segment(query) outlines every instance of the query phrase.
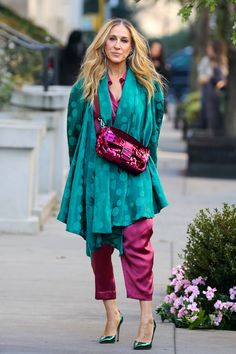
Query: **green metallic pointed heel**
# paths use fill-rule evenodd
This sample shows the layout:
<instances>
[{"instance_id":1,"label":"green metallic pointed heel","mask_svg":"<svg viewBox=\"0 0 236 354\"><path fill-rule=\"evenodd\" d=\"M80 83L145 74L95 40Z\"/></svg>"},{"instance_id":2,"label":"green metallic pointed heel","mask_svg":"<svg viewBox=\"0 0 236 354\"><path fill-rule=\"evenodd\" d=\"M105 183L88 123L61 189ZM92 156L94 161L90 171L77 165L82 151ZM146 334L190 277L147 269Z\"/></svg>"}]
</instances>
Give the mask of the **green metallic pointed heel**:
<instances>
[{"instance_id":1,"label":"green metallic pointed heel","mask_svg":"<svg viewBox=\"0 0 236 354\"><path fill-rule=\"evenodd\" d=\"M101 344L105 344L114 343L119 340L120 327L123 322L123 316L120 312L120 319L117 329L117 333L115 335L109 336L101 336L99 339L99 343Z\"/></svg>"},{"instance_id":2,"label":"green metallic pointed heel","mask_svg":"<svg viewBox=\"0 0 236 354\"><path fill-rule=\"evenodd\" d=\"M153 321L153 325L154 325L153 329L152 338L150 342L144 342L134 341L133 348L135 350L147 350L152 348L152 344L154 335L156 328L156 323L154 319Z\"/></svg>"}]
</instances>

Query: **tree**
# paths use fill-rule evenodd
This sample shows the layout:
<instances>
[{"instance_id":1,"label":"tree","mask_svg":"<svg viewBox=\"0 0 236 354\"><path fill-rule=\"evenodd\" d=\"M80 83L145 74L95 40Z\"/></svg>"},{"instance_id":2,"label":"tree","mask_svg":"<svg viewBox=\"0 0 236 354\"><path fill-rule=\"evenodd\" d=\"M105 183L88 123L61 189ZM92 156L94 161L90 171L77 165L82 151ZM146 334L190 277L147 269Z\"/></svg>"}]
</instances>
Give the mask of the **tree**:
<instances>
[{"instance_id":1,"label":"tree","mask_svg":"<svg viewBox=\"0 0 236 354\"><path fill-rule=\"evenodd\" d=\"M188 20L194 9L198 15L207 9L215 15L217 27L216 28L216 35L220 38L224 40L227 46L229 67L228 84L228 93L226 114L225 121L225 132L227 136L236 137L236 87L235 83L236 73L236 0L179 0L182 6L179 12L179 14L185 21ZM134 0L136 3L140 1L146 1L144 0Z\"/></svg>"}]
</instances>

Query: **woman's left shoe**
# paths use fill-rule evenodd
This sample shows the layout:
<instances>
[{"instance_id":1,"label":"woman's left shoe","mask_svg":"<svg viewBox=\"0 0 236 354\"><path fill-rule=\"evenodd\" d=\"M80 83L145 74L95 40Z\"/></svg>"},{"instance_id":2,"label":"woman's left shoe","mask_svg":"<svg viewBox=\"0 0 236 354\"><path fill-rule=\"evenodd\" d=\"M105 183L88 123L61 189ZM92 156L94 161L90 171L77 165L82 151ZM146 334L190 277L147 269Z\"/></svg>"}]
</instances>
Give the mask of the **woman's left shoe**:
<instances>
[{"instance_id":1,"label":"woman's left shoe","mask_svg":"<svg viewBox=\"0 0 236 354\"><path fill-rule=\"evenodd\" d=\"M120 319L117 329L117 333L115 335L109 336L102 336L99 338L99 342L100 344L104 344L115 343L117 341L119 341L119 337L120 327L123 322L123 316L120 312Z\"/></svg>"},{"instance_id":2,"label":"woman's left shoe","mask_svg":"<svg viewBox=\"0 0 236 354\"><path fill-rule=\"evenodd\" d=\"M150 342L144 342L134 341L133 348L135 350L147 350L152 348L152 344L154 335L156 328L156 323L154 319L153 322L153 330L152 337Z\"/></svg>"}]
</instances>

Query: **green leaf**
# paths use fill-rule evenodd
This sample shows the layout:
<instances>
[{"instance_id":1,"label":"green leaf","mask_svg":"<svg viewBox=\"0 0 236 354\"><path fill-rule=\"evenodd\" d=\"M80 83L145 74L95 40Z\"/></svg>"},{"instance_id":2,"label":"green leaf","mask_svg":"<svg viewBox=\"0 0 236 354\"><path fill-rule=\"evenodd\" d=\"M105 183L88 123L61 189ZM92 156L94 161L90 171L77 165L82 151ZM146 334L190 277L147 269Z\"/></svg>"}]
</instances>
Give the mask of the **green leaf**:
<instances>
[{"instance_id":1,"label":"green leaf","mask_svg":"<svg viewBox=\"0 0 236 354\"><path fill-rule=\"evenodd\" d=\"M180 15L181 16L183 21L187 21L189 18L191 14L193 9L193 5L192 4L188 4L186 5L185 5L179 10L178 15Z\"/></svg>"},{"instance_id":2,"label":"green leaf","mask_svg":"<svg viewBox=\"0 0 236 354\"><path fill-rule=\"evenodd\" d=\"M215 9L216 7L216 0L206 0L206 4L209 8L212 13Z\"/></svg>"}]
</instances>

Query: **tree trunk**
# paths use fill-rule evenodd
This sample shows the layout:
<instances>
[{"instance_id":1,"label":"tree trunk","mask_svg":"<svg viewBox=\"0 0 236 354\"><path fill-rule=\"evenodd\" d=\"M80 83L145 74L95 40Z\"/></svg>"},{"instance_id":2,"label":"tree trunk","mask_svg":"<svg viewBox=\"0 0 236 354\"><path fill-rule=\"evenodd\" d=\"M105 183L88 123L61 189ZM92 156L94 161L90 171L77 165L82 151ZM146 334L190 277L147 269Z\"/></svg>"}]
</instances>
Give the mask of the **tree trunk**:
<instances>
[{"instance_id":1,"label":"tree trunk","mask_svg":"<svg viewBox=\"0 0 236 354\"><path fill-rule=\"evenodd\" d=\"M191 31L193 51L193 55L191 68L190 79L190 91L194 91L199 88L199 86L197 82L197 66L202 56L206 55L206 48L209 36L209 10L205 9L197 18L191 26Z\"/></svg>"},{"instance_id":2,"label":"tree trunk","mask_svg":"<svg viewBox=\"0 0 236 354\"><path fill-rule=\"evenodd\" d=\"M236 139L236 86L235 82L236 78L236 48L231 47L228 49L229 71L227 89L228 94L227 95L227 103L225 125L225 132L227 136L235 137Z\"/></svg>"}]
</instances>

